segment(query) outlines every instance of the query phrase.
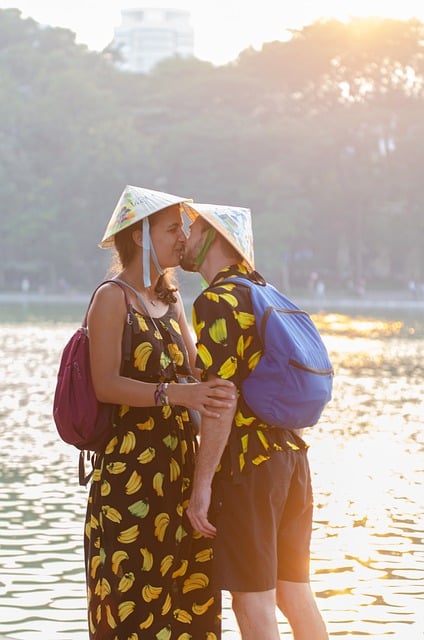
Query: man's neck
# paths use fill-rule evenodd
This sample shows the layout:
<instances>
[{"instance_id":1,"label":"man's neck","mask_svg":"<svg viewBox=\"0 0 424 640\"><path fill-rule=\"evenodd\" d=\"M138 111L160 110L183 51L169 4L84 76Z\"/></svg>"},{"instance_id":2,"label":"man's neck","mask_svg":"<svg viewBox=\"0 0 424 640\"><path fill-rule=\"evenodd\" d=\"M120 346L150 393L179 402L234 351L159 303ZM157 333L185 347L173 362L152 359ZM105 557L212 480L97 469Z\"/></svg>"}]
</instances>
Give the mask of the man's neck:
<instances>
[{"instance_id":1,"label":"man's neck","mask_svg":"<svg viewBox=\"0 0 424 640\"><path fill-rule=\"evenodd\" d=\"M230 259L227 257L215 257L212 259L208 256L206 256L210 259L205 259L199 270L200 273L209 286L220 270L238 264L239 260L235 259Z\"/></svg>"}]
</instances>

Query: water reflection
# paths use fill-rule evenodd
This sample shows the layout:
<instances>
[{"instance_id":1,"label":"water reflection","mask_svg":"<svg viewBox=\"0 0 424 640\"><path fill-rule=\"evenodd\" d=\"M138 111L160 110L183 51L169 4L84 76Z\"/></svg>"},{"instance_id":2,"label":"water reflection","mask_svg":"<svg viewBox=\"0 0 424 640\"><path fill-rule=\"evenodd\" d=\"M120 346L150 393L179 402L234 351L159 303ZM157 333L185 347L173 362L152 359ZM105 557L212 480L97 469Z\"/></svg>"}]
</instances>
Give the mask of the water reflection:
<instances>
[{"instance_id":1,"label":"water reflection","mask_svg":"<svg viewBox=\"0 0 424 640\"><path fill-rule=\"evenodd\" d=\"M320 319L336 370L334 397L318 427L307 433L314 479L316 503L313 546L313 585L332 637L390 637L399 640L417 640L423 637L424 565L422 555L422 474L424 385L423 370L424 340L419 322L411 334L410 323L371 321L332 315ZM1 426L2 462L0 469L0 637L5 640L86 639L82 538L86 491L77 485L77 452L59 440L51 418L51 400L60 351L76 325L64 324L0 325ZM239 638L227 598L224 616L225 640ZM281 617L281 637L292 637Z\"/></svg>"}]
</instances>

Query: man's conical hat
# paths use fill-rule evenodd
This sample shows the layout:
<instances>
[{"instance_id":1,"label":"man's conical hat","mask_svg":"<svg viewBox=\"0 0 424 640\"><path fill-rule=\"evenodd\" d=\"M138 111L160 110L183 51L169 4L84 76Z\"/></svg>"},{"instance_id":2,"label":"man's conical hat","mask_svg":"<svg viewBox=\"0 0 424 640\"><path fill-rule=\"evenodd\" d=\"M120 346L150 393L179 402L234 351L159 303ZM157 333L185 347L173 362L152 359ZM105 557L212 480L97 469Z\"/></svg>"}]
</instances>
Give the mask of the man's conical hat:
<instances>
[{"instance_id":1,"label":"man's conical hat","mask_svg":"<svg viewBox=\"0 0 424 640\"><path fill-rule=\"evenodd\" d=\"M124 190L116 206L107 226L99 247L106 248L113 246L113 236L129 226L155 213L172 205L181 203L190 199L154 190L127 185Z\"/></svg>"},{"instance_id":2,"label":"man's conical hat","mask_svg":"<svg viewBox=\"0 0 424 640\"><path fill-rule=\"evenodd\" d=\"M223 236L238 252L251 270L254 270L254 254L251 215L250 209L246 208L231 206L182 202L182 208L193 222L199 214L203 218Z\"/></svg>"}]
</instances>

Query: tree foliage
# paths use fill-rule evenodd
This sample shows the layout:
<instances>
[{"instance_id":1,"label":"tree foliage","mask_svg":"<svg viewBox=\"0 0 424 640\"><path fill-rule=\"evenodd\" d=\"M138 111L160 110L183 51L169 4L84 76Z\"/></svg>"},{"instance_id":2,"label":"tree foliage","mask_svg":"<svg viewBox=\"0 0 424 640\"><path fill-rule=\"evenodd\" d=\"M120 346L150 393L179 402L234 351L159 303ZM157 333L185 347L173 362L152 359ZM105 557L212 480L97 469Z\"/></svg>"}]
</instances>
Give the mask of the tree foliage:
<instances>
[{"instance_id":1,"label":"tree foliage","mask_svg":"<svg viewBox=\"0 0 424 640\"><path fill-rule=\"evenodd\" d=\"M251 207L258 269L278 285L304 287L311 271L317 271L330 287L360 286L364 280L374 285L402 285L408 278L424 282L424 189L421 176L423 157L424 25L417 21L373 20L355 19L346 24L335 21L320 21L293 32L290 41L266 43L261 51L245 50L234 62L220 68L194 58L165 60L148 75L125 73L114 67L112 52L94 53L75 43L74 33L63 29L45 28L30 19L23 20L18 10L0 10L0 144L1 250L0 289L17 288L24 275L36 286L55 291L64 285L86 290L105 274L107 255L96 246L125 183L169 191L201 201Z\"/></svg>"}]
</instances>

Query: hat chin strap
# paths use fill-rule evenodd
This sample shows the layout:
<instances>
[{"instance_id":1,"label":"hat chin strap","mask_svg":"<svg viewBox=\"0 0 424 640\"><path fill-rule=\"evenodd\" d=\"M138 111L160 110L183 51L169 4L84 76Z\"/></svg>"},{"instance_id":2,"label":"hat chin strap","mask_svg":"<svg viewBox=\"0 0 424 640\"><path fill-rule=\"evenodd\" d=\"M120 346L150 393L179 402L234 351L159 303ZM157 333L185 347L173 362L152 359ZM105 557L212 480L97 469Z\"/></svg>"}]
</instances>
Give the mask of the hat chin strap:
<instances>
[{"instance_id":1,"label":"hat chin strap","mask_svg":"<svg viewBox=\"0 0 424 640\"><path fill-rule=\"evenodd\" d=\"M151 287L150 270L150 257L151 257L159 275L163 275L164 271L160 266L154 246L151 240L150 233L150 227L148 217L144 217L142 224L142 249L143 283L145 288Z\"/></svg>"},{"instance_id":2,"label":"hat chin strap","mask_svg":"<svg viewBox=\"0 0 424 640\"><path fill-rule=\"evenodd\" d=\"M209 249L215 238L217 233L216 229L211 227L208 231L204 244L199 253L194 261L194 264L197 270L198 270L203 263L206 255Z\"/></svg>"}]
</instances>

